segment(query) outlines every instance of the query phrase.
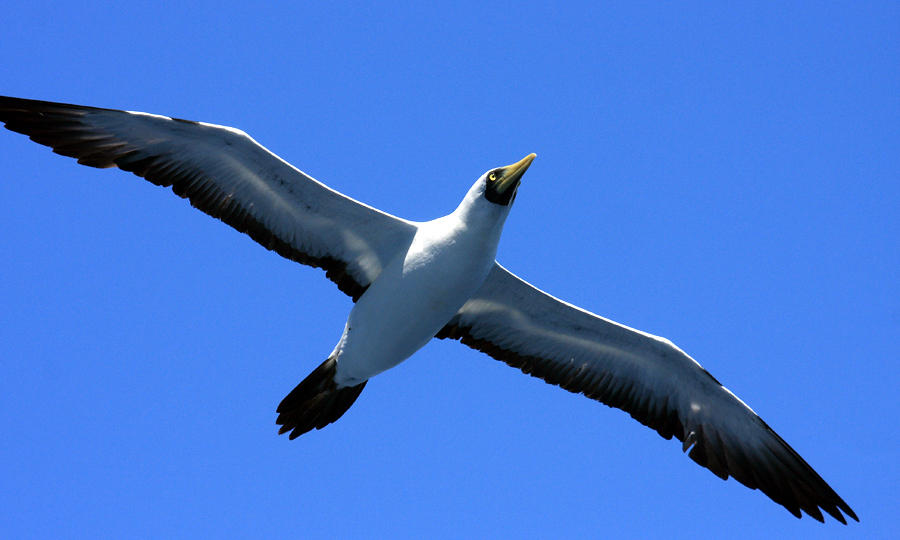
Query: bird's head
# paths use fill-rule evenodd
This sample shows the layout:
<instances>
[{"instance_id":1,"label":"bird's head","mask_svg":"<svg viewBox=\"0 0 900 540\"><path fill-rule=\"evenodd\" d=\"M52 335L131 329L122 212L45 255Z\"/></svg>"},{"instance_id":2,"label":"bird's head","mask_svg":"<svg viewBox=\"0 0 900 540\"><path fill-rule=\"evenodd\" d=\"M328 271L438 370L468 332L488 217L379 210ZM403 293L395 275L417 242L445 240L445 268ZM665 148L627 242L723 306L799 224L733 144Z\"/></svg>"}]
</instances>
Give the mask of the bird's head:
<instances>
[{"instance_id":1,"label":"bird's head","mask_svg":"<svg viewBox=\"0 0 900 540\"><path fill-rule=\"evenodd\" d=\"M519 161L510 165L490 169L477 179L468 192L457 211L463 210L467 213L472 210L478 209L482 212L506 216L515 198L522 177L536 156L536 154L531 153Z\"/></svg>"},{"instance_id":2,"label":"bird's head","mask_svg":"<svg viewBox=\"0 0 900 540\"><path fill-rule=\"evenodd\" d=\"M537 155L532 153L513 164L488 170L476 184L482 184L484 198L491 203L503 206L511 206L515 196L522 177Z\"/></svg>"},{"instance_id":3,"label":"bird's head","mask_svg":"<svg viewBox=\"0 0 900 540\"><path fill-rule=\"evenodd\" d=\"M533 152L521 160L510 165L490 169L477 179L453 214L470 225L495 229L499 233L509 213L522 177L536 156Z\"/></svg>"}]
</instances>

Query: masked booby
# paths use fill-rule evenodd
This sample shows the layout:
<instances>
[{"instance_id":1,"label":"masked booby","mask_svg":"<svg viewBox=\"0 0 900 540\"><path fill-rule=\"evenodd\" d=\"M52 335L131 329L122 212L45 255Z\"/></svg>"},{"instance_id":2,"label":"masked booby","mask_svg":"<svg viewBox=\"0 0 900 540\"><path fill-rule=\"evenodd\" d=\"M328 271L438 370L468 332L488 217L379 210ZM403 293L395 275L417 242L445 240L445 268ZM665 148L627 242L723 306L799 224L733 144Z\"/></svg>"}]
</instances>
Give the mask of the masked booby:
<instances>
[{"instance_id":1,"label":"masked booby","mask_svg":"<svg viewBox=\"0 0 900 540\"><path fill-rule=\"evenodd\" d=\"M327 359L285 397L277 408L279 433L290 432L290 439L338 420L354 402L370 378L408 358L434 337L456 340L545 381L625 411L669 440L676 436L691 459L724 480L731 476L751 489L759 489L799 518L803 512L823 522L822 510L844 524L844 514L858 521L856 514L808 464L751 409L671 341L608 320L549 295L516 276L495 261L496 247L523 175L535 157L534 153L511 165L491 169L477 179L453 213L423 224L401 219L354 200L325 186L279 158L241 131L234 128L143 113L6 97L0 97L0 119L6 127L85 165L101 168L117 167L171 190L195 206L290 260L324 269L328 278L355 301L339 341Z\"/></svg>"}]
</instances>

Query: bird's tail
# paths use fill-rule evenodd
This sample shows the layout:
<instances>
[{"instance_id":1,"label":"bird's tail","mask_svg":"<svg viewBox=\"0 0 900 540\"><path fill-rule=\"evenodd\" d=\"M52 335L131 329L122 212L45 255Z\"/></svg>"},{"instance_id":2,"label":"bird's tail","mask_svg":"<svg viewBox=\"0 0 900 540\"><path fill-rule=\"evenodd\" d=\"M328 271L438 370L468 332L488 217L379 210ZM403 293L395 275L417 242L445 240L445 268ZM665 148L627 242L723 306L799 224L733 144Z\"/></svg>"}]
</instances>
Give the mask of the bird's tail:
<instances>
[{"instance_id":1,"label":"bird's tail","mask_svg":"<svg viewBox=\"0 0 900 540\"><path fill-rule=\"evenodd\" d=\"M276 411L279 415L276 422L280 427L279 434L290 432L289 436L291 440L313 429L319 429L339 419L355 401L364 388L367 381L355 386L349 387L338 386L334 380L337 364L333 356L326 360L290 392L281 402Z\"/></svg>"}]
</instances>

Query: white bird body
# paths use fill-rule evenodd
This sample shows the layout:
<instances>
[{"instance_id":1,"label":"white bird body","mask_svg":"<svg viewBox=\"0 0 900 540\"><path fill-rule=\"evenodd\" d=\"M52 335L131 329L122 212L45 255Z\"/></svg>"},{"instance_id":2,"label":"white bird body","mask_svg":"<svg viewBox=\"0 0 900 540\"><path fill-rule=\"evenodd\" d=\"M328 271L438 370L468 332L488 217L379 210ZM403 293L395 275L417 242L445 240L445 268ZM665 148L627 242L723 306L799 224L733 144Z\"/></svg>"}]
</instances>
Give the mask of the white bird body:
<instances>
[{"instance_id":1,"label":"white bird body","mask_svg":"<svg viewBox=\"0 0 900 540\"><path fill-rule=\"evenodd\" d=\"M678 438L690 458L723 479L733 477L751 489L759 489L799 518L803 511L822 522L822 509L840 522L856 514L800 455L747 406L683 351L665 339L621 325L551 296L505 269L495 259L499 239L522 176L535 157L533 153L515 164L490 170L477 179L453 214L420 224L393 216L338 193L282 160L238 129L156 115L0 96L0 119L7 127L86 165L100 168L117 167L172 190L191 204L290 260L326 269L326 276L355 301L341 337L331 355L284 398L277 408L280 433L289 432L291 439L334 422L353 404L370 378L406 359L434 337L455 339L544 381L625 411L667 439ZM432 169L412 182L432 181ZM556 179L561 188L568 188L564 179Z\"/></svg>"},{"instance_id":2,"label":"white bird body","mask_svg":"<svg viewBox=\"0 0 900 540\"><path fill-rule=\"evenodd\" d=\"M491 204L479 195L480 178L457 209L449 215L417 225L417 230L408 250L399 252L355 304L349 315L341 338L331 355L338 362L335 380L339 386L354 386L402 362L430 341L483 283L494 263L500 236L509 208Z\"/></svg>"}]
</instances>

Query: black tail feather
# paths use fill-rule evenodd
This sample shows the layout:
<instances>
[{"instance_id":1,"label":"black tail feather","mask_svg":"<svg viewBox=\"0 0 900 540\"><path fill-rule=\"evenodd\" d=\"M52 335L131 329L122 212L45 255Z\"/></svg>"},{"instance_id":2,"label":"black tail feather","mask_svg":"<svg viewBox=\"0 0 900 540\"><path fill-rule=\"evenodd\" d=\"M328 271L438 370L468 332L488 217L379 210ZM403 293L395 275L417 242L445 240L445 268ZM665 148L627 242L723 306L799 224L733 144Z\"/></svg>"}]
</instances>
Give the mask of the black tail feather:
<instances>
[{"instance_id":1,"label":"black tail feather","mask_svg":"<svg viewBox=\"0 0 900 540\"><path fill-rule=\"evenodd\" d=\"M313 429L319 429L339 419L357 399L367 381L352 387L339 387L334 380L337 364L334 358L328 358L288 394L280 403L276 411L279 415L276 421L279 426L279 435L290 431L289 437L291 440Z\"/></svg>"}]
</instances>

